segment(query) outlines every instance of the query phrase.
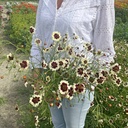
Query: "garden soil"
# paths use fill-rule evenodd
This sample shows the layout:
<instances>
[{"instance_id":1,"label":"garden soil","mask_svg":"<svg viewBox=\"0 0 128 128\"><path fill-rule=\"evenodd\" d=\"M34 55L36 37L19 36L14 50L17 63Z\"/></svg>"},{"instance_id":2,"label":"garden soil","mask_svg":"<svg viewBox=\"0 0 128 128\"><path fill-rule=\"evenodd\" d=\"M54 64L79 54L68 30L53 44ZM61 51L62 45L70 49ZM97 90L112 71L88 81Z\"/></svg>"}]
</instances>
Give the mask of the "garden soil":
<instances>
[{"instance_id":1,"label":"garden soil","mask_svg":"<svg viewBox=\"0 0 128 128\"><path fill-rule=\"evenodd\" d=\"M9 73L7 69L6 70L7 62L5 62L1 65L0 66L0 128L23 128L23 126L20 126L18 125L22 123L18 120L20 116L19 110L18 112L16 109L17 103L22 100L24 101L25 95L26 94L20 94L19 96L19 91L17 90L22 90L20 89L24 88L23 84L21 80L20 81L16 81L14 78L15 68L12 72L11 70L12 73ZM0 60L2 56L5 56L11 52L15 51L13 50L15 49L11 46L0 46ZM5 39L4 35L3 34L4 27L6 22L6 15L4 15L5 17L4 21L3 21L1 26L0 27L0 42ZM7 12L5 11L7 10L3 10L3 13ZM4 102L1 102L2 101Z\"/></svg>"}]
</instances>

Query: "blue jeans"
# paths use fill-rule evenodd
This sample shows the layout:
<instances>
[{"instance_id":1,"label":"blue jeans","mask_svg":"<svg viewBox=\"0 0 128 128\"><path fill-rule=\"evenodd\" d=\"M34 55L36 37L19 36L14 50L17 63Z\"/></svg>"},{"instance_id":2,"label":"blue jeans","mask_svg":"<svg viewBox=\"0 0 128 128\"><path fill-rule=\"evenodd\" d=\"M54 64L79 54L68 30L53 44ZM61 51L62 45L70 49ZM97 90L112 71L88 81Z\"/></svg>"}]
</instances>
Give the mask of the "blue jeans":
<instances>
[{"instance_id":1,"label":"blue jeans","mask_svg":"<svg viewBox=\"0 0 128 128\"><path fill-rule=\"evenodd\" d=\"M62 103L62 107L58 109L56 106L52 107L50 107L51 117L52 115L52 120L54 127L55 128L83 128L84 126L86 116L88 111L90 107L90 105L94 98L94 92L89 93L89 92L87 89L86 92L84 95L85 97L81 100L80 101L78 97L75 97L71 100L70 101L66 99L63 99ZM82 94L80 97L83 96Z\"/></svg>"}]
</instances>

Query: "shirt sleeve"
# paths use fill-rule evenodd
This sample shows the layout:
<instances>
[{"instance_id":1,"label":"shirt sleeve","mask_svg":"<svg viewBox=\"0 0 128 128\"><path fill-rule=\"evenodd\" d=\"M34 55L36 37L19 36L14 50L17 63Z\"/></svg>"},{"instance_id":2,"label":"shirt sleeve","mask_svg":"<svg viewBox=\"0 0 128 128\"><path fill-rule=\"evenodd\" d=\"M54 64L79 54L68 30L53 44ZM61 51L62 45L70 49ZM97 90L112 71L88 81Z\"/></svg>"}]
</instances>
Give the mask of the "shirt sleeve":
<instances>
[{"instance_id":1,"label":"shirt sleeve","mask_svg":"<svg viewBox=\"0 0 128 128\"><path fill-rule=\"evenodd\" d=\"M100 50L104 52L104 55L100 58L100 62L105 64L106 62L108 63L112 62L115 55L113 40L113 36L115 21L115 13L114 4L114 0L101 0L100 6L98 8L97 12L97 16L96 20L94 24L94 36L93 40L94 48L95 46L96 50Z\"/></svg>"},{"instance_id":2,"label":"shirt sleeve","mask_svg":"<svg viewBox=\"0 0 128 128\"><path fill-rule=\"evenodd\" d=\"M42 68L41 64L42 60L42 47L43 43L42 43L39 45L36 44L35 41L36 38L41 39L40 34L41 32L39 19L41 10L41 8L42 10L43 0L39 0L38 6L36 14L36 19L35 28L35 32L33 34L31 43L30 58L30 67L31 69L36 68Z\"/></svg>"}]
</instances>

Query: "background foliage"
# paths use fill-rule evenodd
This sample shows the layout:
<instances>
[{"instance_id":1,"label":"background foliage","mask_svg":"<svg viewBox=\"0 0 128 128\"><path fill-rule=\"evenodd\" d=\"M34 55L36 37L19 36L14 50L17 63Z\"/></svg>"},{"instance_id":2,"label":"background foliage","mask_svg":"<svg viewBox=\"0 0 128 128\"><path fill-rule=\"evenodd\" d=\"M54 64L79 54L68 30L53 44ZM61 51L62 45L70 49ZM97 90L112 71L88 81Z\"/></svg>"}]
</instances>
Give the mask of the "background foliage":
<instances>
[{"instance_id":1,"label":"background foliage","mask_svg":"<svg viewBox=\"0 0 128 128\"><path fill-rule=\"evenodd\" d=\"M116 1L115 4L115 9L116 21L116 25L115 23L116 27L115 25L114 39L118 41L124 40L128 42L128 0L119 0L121 1Z\"/></svg>"}]
</instances>

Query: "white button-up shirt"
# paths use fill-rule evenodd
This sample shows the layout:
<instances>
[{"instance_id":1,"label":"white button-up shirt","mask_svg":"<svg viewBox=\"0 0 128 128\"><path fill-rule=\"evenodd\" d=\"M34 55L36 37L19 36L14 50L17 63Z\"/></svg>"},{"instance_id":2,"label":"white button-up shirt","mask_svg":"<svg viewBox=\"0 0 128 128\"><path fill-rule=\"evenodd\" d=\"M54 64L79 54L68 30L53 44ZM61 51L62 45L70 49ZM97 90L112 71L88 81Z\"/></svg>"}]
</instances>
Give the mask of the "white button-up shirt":
<instances>
[{"instance_id":1,"label":"white button-up shirt","mask_svg":"<svg viewBox=\"0 0 128 128\"><path fill-rule=\"evenodd\" d=\"M115 54L113 43L113 34L115 21L114 0L63 0L61 6L58 10L57 7L57 0L40 0L38 5L35 28L36 30L33 36L32 43L31 54L30 52L31 57L30 59L32 64L37 68L42 68L41 64L42 62L42 54L40 50L43 46L45 47L49 47L52 43L52 36L51 36L53 31L57 31L61 33L62 36L66 34L68 34L69 37L73 35L73 33L77 34L80 38L84 39L84 41L93 43L93 45L96 49L101 50L106 53L106 56L102 57L101 60L103 62L110 62L112 61ZM38 38L42 41L42 45L40 45L40 48L36 46L35 39ZM79 42L74 42L73 46L79 45Z\"/></svg>"}]
</instances>

